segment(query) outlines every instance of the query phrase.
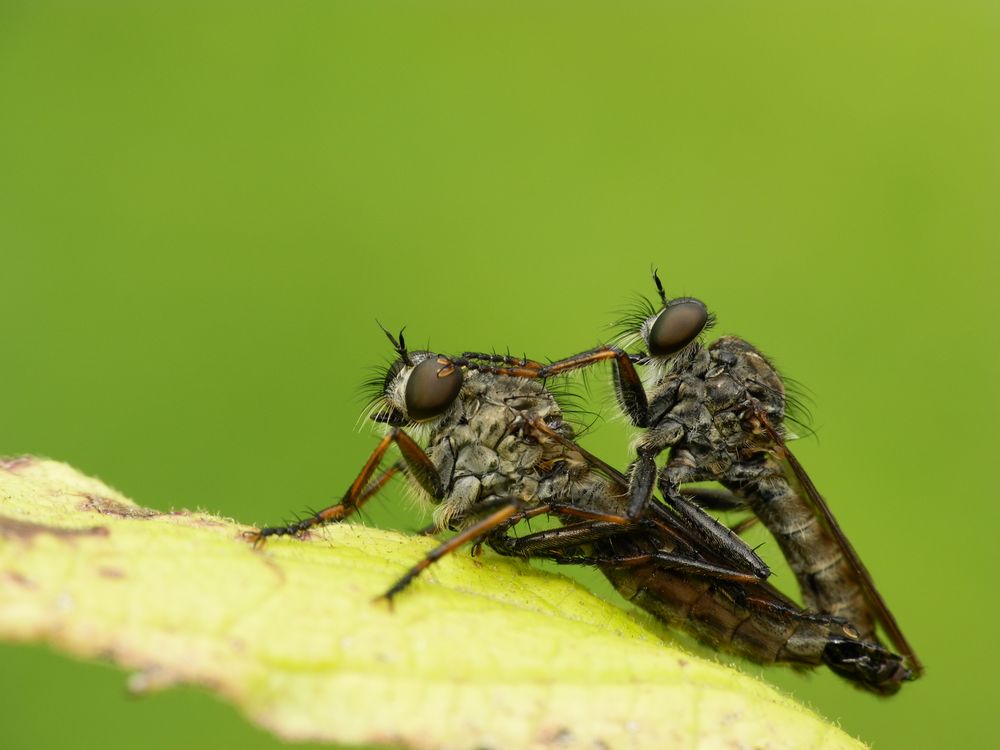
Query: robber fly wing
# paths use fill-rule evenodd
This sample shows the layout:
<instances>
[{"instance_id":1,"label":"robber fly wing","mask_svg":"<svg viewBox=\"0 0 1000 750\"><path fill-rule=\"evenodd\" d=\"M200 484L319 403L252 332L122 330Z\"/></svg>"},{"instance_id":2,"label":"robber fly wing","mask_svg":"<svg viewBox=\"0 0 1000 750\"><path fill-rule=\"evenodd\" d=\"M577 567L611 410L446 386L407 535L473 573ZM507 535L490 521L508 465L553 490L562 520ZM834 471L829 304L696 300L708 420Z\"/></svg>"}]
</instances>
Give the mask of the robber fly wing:
<instances>
[{"instance_id":1,"label":"robber fly wing","mask_svg":"<svg viewBox=\"0 0 1000 750\"><path fill-rule=\"evenodd\" d=\"M914 672L918 675L923 672L923 666L905 637L893 614L875 585L874 580L837 521L826 502L801 464L785 444L780 434L765 421L766 428L779 448L777 452L790 469L808 501L819 514L846 558L860 579L865 597L896 649L910 660Z\"/></svg>"}]
</instances>

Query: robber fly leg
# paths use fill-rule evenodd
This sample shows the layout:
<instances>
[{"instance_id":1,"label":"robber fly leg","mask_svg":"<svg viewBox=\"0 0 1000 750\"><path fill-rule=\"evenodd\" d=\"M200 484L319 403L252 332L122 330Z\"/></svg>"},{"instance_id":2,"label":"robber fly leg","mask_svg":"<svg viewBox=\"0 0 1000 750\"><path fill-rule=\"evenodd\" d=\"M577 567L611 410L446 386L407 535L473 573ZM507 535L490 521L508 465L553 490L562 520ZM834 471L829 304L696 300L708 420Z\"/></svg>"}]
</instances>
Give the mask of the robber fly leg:
<instances>
[{"instance_id":1,"label":"robber fly leg","mask_svg":"<svg viewBox=\"0 0 1000 750\"><path fill-rule=\"evenodd\" d=\"M681 549L693 553L694 549L688 540L692 531L701 542L707 542L715 550L727 555L731 562L764 580L770 573L769 569L757 555L726 527L700 509L697 505L686 500L676 491L676 502L669 496L664 496L679 512L671 513L658 502L651 502L657 472L654 456L677 441L683 433L681 425L671 420L665 420L647 432L644 444L639 447L639 458L633 465L631 478L626 477L592 454L557 433L540 421L532 421L533 428L580 454L593 466L622 488L628 487L630 498L627 516L613 516L606 514L599 518L584 509L569 505L548 504L553 513L630 524L651 525L668 534ZM677 480L672 486L675 490L684 481L696 481L702 478L686 465L687 474L677 473Z\"/></svg>"},{"instance_id":2,"label":"robber fly leg","mask_svg":"<svg viewBox=\"0 0 1000 750\"><path fill-rule=\"evenodd\" d=\"M430 495L438 499L444 497L445 489L436 468L424 451L400 428L392 428L382 439L366 462L358 476L345 493L340 502L299 521L285 526L265 527L246 535L256 545L273 536L296 535L316 526L342 521L380 490L391 477L402 469L403 465L398 462L372 482L372 478L390 446L394 443L398 445L408 471Z\"/></svg>"},{"instance_id":3,"label":"robber fly leg","mask_svg":"<svg viewBox=\"0 0 1000 750\"><path fill-rule=\"evenodd\" d=\"M519 537L511 537L505 534L491 534L486 541L498 553L509 556L545 558L561 564L608 565L615 567L634 567L651 564L667 569L715 578L753 584L759 580L756 576L727 566L713 564L691 556L662 551L634 554L587 555L576 553L577 549L582 545L624 535L637 533L636 527L603 521L584 521L557 528L541 531Z\"/></svg>"},{"instance_id":4,"label":"robber fly leg","mask_svg":"<svg viewBox=\"0 0 1000 750\"><path fill-rule=\"evenodd\" d=\"M641 525L633 524L626 517L607 512L590 510L566 503L548 503L520 510L498 526L488 538L484 537L473 547L473 555L478 554L479 549L484 542L488 542L496 551L502 554L520 555L520 552L506 552L508 541L507 532L519 523L541 515L553 515L577 517L585 520L577 524L568 525L573 527L588 525L608 528L606 532L599 532L595 538L601 538L640 529ZM569 527L565 525L552 531L558 532ZM530 534L520 538L525 539L536 535ZM543 535L549 532L544 531L537 534Z\"/></svg>"},{"instance_id":5,"label":"robber fly leg","mask_svg":"<svg viewBox=\"0 0 1000 750\"><path fill-rule=\"evenodd\" d=\"M762 580L770 576L770 569L756 553L752 550L730 529L712 517L694 503L686 499L679 489L680 483L688 481L697 481L701 478L686 464L673 459L659 476L658 485L663 496L687 528L707 545L735 566L752 572ZM650 511L657 514L669 513L666 509L657 504L650 504Z\"/></svg>"},{"instance_id":6,"label":"robber fly leg","mask_svg":"<svg viewBox=\"0 0 1000 750\"><path fill-rule=\"evenodd\" d=\"M307 517L294 523L278 527L265 527L252 532L248 532L244 535L256 546L272 536L299 535L311 528L329 523L339 522L358 510L387 484L390 479L402 469L402 464L398 463L383 472L366 486L361 494L352 498L348 493L341 502L311 514Z\"/></svg>"},{"instance_id":7,"label":"robber fly leg","mask_svg":"<svg viewBox=\"0 0 1000 750\"><path fill-rule=\"evenodd\" d=\"M626 568L639 567L650 564L660 568L718 579L747 583L759 582L757 577L731 567L713 564L697 558L660 551L643 553L595 555L561 555L551 552L546 555L534 555L547 557L558 563L567 564L609 566L615 568Z\"/></svg>"},{"instance_id":8,"label":"robber fly leg","mask_svg":"<svg viewBox=\"0 0 1000 750\"><path fill-rule=\"evenodd\" d=\"M517 537L510 536L506 533L495 533L486 540L488 545L497 552L503 555L521 557L544 556L554 551L568 549L591 542L635 531L635 527L604 521L583 521L557 528L540 531Z\"/></svg>"},{"instance_id":9,"label":"robber fly leg","mask_svg":"<svg viewBox=\"0 0 1000 750\"><path fill-rule=\"evenodd\" d=\"M646 513L651 500L656 482L657 468L654 458L657 452L640 448L638 457L633 463L631 469L631 478L629 486L629 503L627 513L629 518L635 520L643 517Z\"/></svg>"},{"instance_id":10,"label":"robber fly leg","mask_svg":"<svg viewBox=\"0 0 1000 750\"><path fill-rule=\"evenodd\" d=\"M658 471L655 462L656 456L675 445L683 438L684 428L681 424L671 419L665 419L649 429L642 436L637 451L637 457L631 468L631 477L629 483L629 496L628 517L634 520L643 517L652 497Z\"/></svg>"},{"instance_id":11,"label":"robber fly leg","mask_svg":"<svg viewBox=\"0 0 1000 750\"><path fill-rule=\"evenodd\" d=\"M603 345L544 365L531 360L469 352L455 362L470 369L497 375L544 379L611 360L613 364L613 375L616 394L623 409L636 426L643 427L649 425L649 413L648 400L640 378L635 370L634 361L639 355L631 355L617 347Z\"/></svg>"},{"instance_id":12,"label":"robber fly leg","mask_svg":"<svg viewBox=\"0 0 1000 750\"><path fill-rule=\"evenodd\" d=\"M452 538L434 548L419 562L413 566L379 598L391 602L393 598L407 587L423 570L466 543L487 536L519 511L521 507L520 501L512 500L506 505L480 521L465 529Z\"/></svg>"},{"instance_id":13,"label":"robber fly leg","mask_svg":"<svg viewBox=\"0 0 1000 750\"><path fill-rule=\"evenodd\" d=\"M548 377L588 366L608 359L612 360L612 373L615 392L619 404L632 423L638 427L647 427L650 423L649 403L643 384L634 366L632 356L617 347L602 346L553 363L541 369L539 377Z\"/></svg>"},{"instance_id":14,"label":"robber fly leg","mask_svg":"<svg viewBox=\"0 0 1000 750\"><path fill-rule=\"evenodd\" d=\"M544 364L525 358L518 358L508 355L503 355L475 352L464 352L461 358L470 360L474 362L481 363L502 365L506 367L511 367L540 369L544 367Z\"/></svg>"},{"instance_id":15,"label":"robber fly leg","mask_svg":"<svg viewBox=\"0 0 1000 750\"><path fill-rule=\"evenodd\" d=\"M750 504L746 499L728 491L716 488L698 487L682 487L680 491L683 497L701 508L719 511L742 511L751 510ZM761 521L756 515L751 515L729 528L735 535L741 535Z\"/></svg>"}]
</instances>

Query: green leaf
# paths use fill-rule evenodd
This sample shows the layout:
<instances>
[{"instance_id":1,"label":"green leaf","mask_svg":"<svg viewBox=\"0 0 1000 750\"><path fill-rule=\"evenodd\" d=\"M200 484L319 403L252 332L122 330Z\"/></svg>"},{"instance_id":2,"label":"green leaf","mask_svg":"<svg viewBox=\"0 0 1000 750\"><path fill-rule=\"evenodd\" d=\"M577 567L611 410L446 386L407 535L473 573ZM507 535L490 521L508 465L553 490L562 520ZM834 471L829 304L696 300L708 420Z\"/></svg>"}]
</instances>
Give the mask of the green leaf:
<instances>
[{"instance_id":1,"label":"green leaf","mask_svg":"<svg viewBox=\"0 0 1000 750\"><path fill-rule=\"evenodd\" d=\"M685 747L856 748L863 746L772 688L724 666L695 657L662 642L623 611L598 599L568 579L487 553L479 559L454 554L429 569L390 607L373 600L436 542L348 524L330 527L304 541L281 538L256 551L242 536L247 527L210 515L185 511L164 514L140 507L101 483L57 462L25 458L0 463L0 639L47 642L74 655L110 660L132 671L128 686L137 692L182 683L201 684L237 705L249 719L285 738L351 743L381 743L413 748L548 748L629 749Z\"/></svg>"}]
</instances>

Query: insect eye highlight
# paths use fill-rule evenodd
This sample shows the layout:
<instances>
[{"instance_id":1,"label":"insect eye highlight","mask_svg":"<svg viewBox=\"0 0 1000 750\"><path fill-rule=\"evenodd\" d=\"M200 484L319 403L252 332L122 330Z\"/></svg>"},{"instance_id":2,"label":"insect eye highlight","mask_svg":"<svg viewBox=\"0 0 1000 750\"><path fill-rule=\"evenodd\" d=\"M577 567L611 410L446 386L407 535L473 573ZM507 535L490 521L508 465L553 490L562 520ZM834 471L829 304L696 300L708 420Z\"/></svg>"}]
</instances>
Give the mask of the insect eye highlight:
<instances>
[{"instance_id":1,"label":"insect eye highlight","mask_svg":"<svg viewBox=\"0 0 1000 750\"><path fill-rule=\"evenodd\" d=\"M705 328L709 320L709 314L705 305L697 300L690 299L669 304L659 315L651 327L648 339L650 354L654 356L666 356L677 353L693 341Z\"/></svg>"},{"instance_id":2,"label":"insect eye highlight","mask_svg":"<svg viewBox=\"0 0 1000 750\"><path fill-rule=\"evenodd\" d=\"M461 368L457 367L445 356L428 357L418 364L409 375L405 390L405 403L408 417L415 421L425 421L439 416L447 410L456 399L463 383L463 374Z\"/></svg>"}]
</instances>

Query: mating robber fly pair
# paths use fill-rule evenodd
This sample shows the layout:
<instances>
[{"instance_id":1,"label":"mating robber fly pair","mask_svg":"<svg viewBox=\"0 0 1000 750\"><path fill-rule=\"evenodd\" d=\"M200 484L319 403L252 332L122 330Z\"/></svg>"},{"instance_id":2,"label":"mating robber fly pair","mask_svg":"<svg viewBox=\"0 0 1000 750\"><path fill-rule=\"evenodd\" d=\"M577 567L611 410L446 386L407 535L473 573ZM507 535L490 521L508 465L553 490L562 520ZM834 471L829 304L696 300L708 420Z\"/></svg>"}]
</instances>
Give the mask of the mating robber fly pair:
<instances>
[{"instance_id":1,"label":"mating robber fly pair","mask_svg":"<svg viewBox=\"0 0 1000 750\"><path fill-rule=\"evenodd\" d=\"M865 689L888 696L922 673L921 665L861 561L807 475L784 443L786 396L782 380L764 356L744 340L727 335L706 346L700 336L714 322L703 302L693 298L668 299L658 277L653 273L661 305L650 304L627 319L625 347L603 346L548 364L505 356L468 352L459 357L407 349L402 333L397 338L385 331L398 356L378 382L370 418L388 429L339 503L287 526L261 528L250 536L256 542L345 519L364 505L397 473L405 474L435 505L435 529L458 532L408 570L383 596L391 600L428 566L466 543L485 544L500 554L596 566L627 599L708 644L760 662L806 667L823 664ZM610 360L618 403L641 433L632 470L626 476L579 446L547 379ZM768 583L769 568L736 534L756 520L767 526L793 569L804 601L804 610ZM753 515L733 531L715 520L706 510L749 510ZM557 518L560 527L515 536L517 523L541 515ZM402 458L378 471L394 443ZM882 626L898 655L881 644L875 627ZM688 486L710 479L724 490ZM669 450L666 465L658 470L655 458ZM626 348L641 340L646 351L629 353Z\"/></svg>"}]
</instances>

